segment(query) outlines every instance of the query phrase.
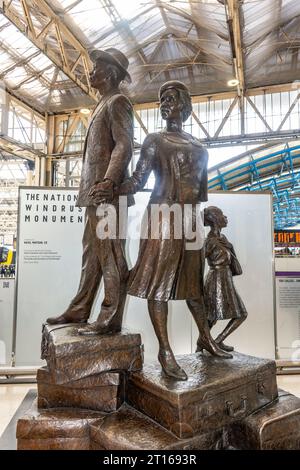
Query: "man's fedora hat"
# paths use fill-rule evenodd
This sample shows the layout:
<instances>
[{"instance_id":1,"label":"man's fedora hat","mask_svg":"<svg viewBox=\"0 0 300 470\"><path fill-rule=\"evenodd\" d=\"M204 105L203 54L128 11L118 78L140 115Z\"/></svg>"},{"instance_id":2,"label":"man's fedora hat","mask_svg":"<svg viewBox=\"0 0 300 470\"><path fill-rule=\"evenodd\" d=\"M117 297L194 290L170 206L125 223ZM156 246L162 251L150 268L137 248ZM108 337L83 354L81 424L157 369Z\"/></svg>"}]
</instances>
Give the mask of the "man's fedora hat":
<instances>
[{"instance_id":1,"label":"man's fedora hat","mask_svg":"<svg viewBox=\"0 0 300 470\"><path fill-rule=\"evenodd\" d=\"M131 77L127 71L129 62L125 55L120 51L114 48L109 48L105 50L94 50L89 53L90 59L94 62L101 60L115 65L123 72L124 76L122 79L127 79L127 81L131 82Z\"/></svg>"}]
</instances>

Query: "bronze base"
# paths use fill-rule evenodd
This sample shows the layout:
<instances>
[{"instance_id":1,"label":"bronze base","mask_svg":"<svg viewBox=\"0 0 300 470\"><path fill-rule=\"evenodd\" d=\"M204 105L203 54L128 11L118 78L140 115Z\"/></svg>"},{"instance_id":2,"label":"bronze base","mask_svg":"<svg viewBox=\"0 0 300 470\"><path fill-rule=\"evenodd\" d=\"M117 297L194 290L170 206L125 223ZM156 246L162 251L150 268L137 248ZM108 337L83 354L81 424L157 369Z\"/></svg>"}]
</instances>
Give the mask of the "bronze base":
<instances>
[{"instance_id":1,"label":"bronze base","mask_svg":"<svg viewBox=\"0 0 300 470\"><path fill-rule=\"evenodd\" d=\"M90 429L91 448L95 450L103 449L108 450L184 450L221 449L223 446L223 429L216 430L187 439L180 439L151 419L128 405L124 404L117 412L111 413L104 418L91 424Z\"/></svg>"},{"instance_id":2,"label":"bronze base","mask_svg":"<svg viewBox=\"0 0 300 470\"><path fill-rule=\"evenodd\" d=\"M100 374L92 375L79 380L71 381L66 384L56 384L47 368L43 367L37 371L38 397L38 408L58 408L65 407L89 409L96 411L110 412L118 409L124 401L125 393L125 372L104 372Z\"/></svg>"},{"instance_id":3,"label":"bronze base","mask_svg":"<svg viewBox=\"0 0 300 470\"><path fill-rule=\"evenodd\" d=\"M90 424L97 422L106 415L100 412L70 408L38 410L36 400L30 409L22 418L18 420L17 429L17 434L18 450L88 450L90 447Z\"/></svg>"},{"instance_id":4,"label":"bronze base","mask_svg":"<svg viewBox=\"0 0 300 470\"><path fill-rule=\"evenodd\" d=\"M43 328L42 345L42 358L46 360L49 371L52 379L55 384L64 384L94 375L117 370L120 371L136 371L141 369L143 364L143 353L140 334L132 334L124 330L119 333L86 337L78 334L81 325L76 324L60 326L51 326L47 324Z\"/></svg>"},{"instance_id":5,"label":"bronze base","mask_svg":"<svg viewBox=\"0 0 300 470\"><path fill-rule=\"evenodd\" d=\"M227 361L200 353L177 357L178 364L187 372L188 381L177 381L163 375L159 363L148 364L140 371L132 371L142 366L142 349L139 335L120 334L91 337L78 337L74 325L51 331L48 326L44 332L44 352L48 367L38 370L38 411L37 404L17 423L18 449L41 449L154 450L198 450L232 448L243 449L287 448L300 449L300 399L284 392L278 397L275 362L235 353L233 359Z\"/></svg>"},{"instance_id":6,"label":"bronze base","mask_svg":"<svg viewBox=\"0 0 300 470\"><path fill-rule=\"evenodd\" d=\"M124 403L118 411L107 414L77 409L59 409L37 410L36 403L23 418L19 420L17 428L18 450L25 450L165 450L215 450L232 448L241 449L257 450L261 449L300 450L300 399L282 391L273 403L252 414L248 418L240 420L230 426L184 439L180 439L151 419Z\"/></svg>"},{"instance_id":7,"label":"bronze base","mask_svg":"<svg viewBox=\"0 0 300 470\"><path fill-rule=\"evenodd\" d=\"M280 390L278 399L271 404L252 414L247 418L232 425L228 432L228 441L231 445L240 449L263 450L300 450L300 399L287 392Z\"/></svg>"},{"instance_id":8,"label":"bronze base","mask_svg":"<svg viewBox=\"0 0 300 470\"><path fill-rule=\"evenodd\" d=\"M180 438L188 438L201 433L206 433L230 424L240 418L244 418L265 405L271 402L277 397L276 368L274 361L233 353L233 359L224 361L220 358L197 354L193 354L175 357L178 363L186 372L189 378L186 382L175 381L162 375L160 367L157 363L144 365L143 371L131 373L128 380L127 401L133 407L147 415Z\"/></svg>"}]
</instances>

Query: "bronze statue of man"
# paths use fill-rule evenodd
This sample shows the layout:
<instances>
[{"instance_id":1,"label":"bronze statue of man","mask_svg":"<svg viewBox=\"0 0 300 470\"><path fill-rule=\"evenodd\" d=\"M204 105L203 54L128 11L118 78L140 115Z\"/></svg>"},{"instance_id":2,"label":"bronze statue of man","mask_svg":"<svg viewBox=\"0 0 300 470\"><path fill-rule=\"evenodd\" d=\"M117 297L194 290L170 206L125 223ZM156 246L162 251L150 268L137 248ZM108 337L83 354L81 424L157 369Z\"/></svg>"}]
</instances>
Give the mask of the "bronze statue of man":
<instances>
[{"instance_id":1,"label":"bronze statue of man","mask_svg":"<svg viewBox=\"0 0 300 470\"><path fill-rule=\"evenodd\" d=\"M161 117L166 120L166 128L160 132L149 134L142 145L141 154L134 174L120 186L119 194L132 194L143 188L152 170L155 175L155 183L146 212L148 235L141 240L138 259L130 275L128 286L128 294L148 299L148 309L159 344L159 361L165 374L177 380L187 380L187 375L176 361L169 342L167 329L168 301L173 300L185 299L199 330L199 343L212 354L226 358L232 357L218 346L211 338L204 307L203 282L204 257L203 249L187 249L185 235L178 239L175 235L175 218L169 218L169 239L164 236L165 230L168 223L163 214L154 228L150 214L155 204L178 205L184 210L187 204L193 208L190 218L192 226L196 221L198 204L207 200L207 164L208 156L200 141L184 131L182 125L192 112L191 98L186 86L178 81L171 81L164 84L159 91ZM181 226L185 223L180 215L176 222ZM152 237L151 228L157 231L159 236Z\"/></svg>"},{"instance_id":2,"label":"bronze statue of man","mask_svg":"<svg viewBox=\"0 0 300 470\"><path fill-rule=\"evenodd\" d=\"M99 316L95 322L79 330L79 334L101 334L120 331L121 327L126 294L126 283L128 276L128 269L124 253L125 240L118 233L116 239L98 239L96 229L99 219L96 213L98 204L108 202L118 209L118 197L115 193L115 188L119 186L128 174L127 169L133 150L133 112L131 103L119 90L120 82L125 79L131 81L128 69L128 61L124 54L113 48L104 51L96 50L89 55L94 64L90 77L90 85L100 92L101 98L92 115L85 140L83 155L83 163L78 201L77 206L86 207L83 241L83 253L80 284L76 295L65 312L61 315L47 320L48 324L87 323L102 277L104 282L104 298ZM133 196L128 201L128 205L133 204ZM105 198L99 194L105 192ZM116 209L118 227L118 211Z\"/></svg>"}]
</instances>

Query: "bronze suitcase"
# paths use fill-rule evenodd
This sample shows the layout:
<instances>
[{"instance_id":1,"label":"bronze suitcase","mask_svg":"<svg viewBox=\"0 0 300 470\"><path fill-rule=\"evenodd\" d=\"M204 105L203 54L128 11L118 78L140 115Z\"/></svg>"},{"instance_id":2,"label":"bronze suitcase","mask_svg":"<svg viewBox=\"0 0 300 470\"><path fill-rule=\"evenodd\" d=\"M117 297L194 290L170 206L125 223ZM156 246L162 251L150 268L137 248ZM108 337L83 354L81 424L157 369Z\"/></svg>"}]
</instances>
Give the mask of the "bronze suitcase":
<instances>
[{"instance_id":1,"label":"bronze suitcase","mask_svg":"<svg viewBox=\"0 0 300 470\"><path fill-rule=\"evenodd\" d=\"M62 384L55 383L48 369L45 367L38 370L37 374L38 392L38 408L54 408L67 407L89 409L97 411L109 412L117 410L124 401L125 387L125 372L105 372Z\"/></svg>"},{"instance_id":2,"label":"bronze suitcase","mask_svg":"<svg viewBox=\"0 0 300 470\"><path fill-rule=\"evenodd\" d=\"M287 392L280 390L278 398L271 404L259 410L240 422L234 424L228 431L228 440L229 444L238 449L265 450L300 450L300 399Z\"/></svg>"},{"instance_id":3,"label":"bronze suitcase","mask_svg":"<svg viewBox=\"0 0 300 470\"><path fill-rule=\"evenodd\" d=\"M125 331L111 335L98 335L87 337L78 335L78 328L83 326L78 324L59 326L51 326L47 324L43 328L42 345L42 359L45 359L53 381L57 384L64 384L87 377L105 372L116 371L126 371L141 370L143 362L143 351L141 343L141 338L139 334L132 334Z\"/></svg>"},{"instance_id":4,"label":"bronze suitcase","mask_svg":"<svg viewBox=\"0 0 300 470\"><path fill-rule=\"evenodd\" d=\"M99 450L103 449L108 450L210 450L221 449L223 446L223 430L221 429L204 434L199 435L186 439L180 439L146 416L127 405L123 405L117 412L108 415L102 419L91 424L90 429L91 449L95 450Z\"/></svg>"},{"instance_id":5,"label":"bronze suitcase","mask_svg":"<svg viewBox=\"0 0 300 470\"><path fill-rule=\"evenodd\" d=\"M175 381L162 375L160 366L156 363L145 365L142 371L130 374L128 384L128 400L129 404L150 417L180 438L185 438L219 429L247 416L262 407L271 402L277 397L276 370L275 361L234 353L233 359L225 360L207 355L195 354L177 357L179 364L188 374L188 381Z\"/></svg>"},{"instance_id":6,"label":"bronze suitcase","mask_svg":"<svg viewBox=\"0 0 300 470\"><path fill-rule=\"evenodd\" d=\"M74 408L38 410L36 400L30 409L23 417L18 420L16 434L18 445L18 450L89 450L90 446L90 423L97 422L105 416L104 413Z\"/></svg>"}]
</instances>

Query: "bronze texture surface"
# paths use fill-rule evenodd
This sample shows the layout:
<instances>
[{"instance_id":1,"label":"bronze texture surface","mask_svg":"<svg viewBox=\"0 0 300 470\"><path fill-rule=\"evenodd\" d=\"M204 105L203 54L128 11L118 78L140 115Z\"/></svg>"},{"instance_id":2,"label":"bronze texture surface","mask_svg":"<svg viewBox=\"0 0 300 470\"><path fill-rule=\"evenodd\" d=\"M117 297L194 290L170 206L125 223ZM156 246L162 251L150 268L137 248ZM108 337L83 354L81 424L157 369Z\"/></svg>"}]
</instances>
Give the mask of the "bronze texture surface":
<instances>
[{"instance_id":1,"label":"bronze texture surface","mask_svg":"<svg viewBox=\"0 0 300 470\"><path fill-rule=\"evenodd\" d=\"M203 259L203 243L204 233L201 215L199 213L200 202L207 201L207 173L208 153L199 140L183 130L183 123L192 114L192 105L190 93L184 83L175 80L166 82L159 91L161 117L166 121L166 127L160 132L148 134L142 145L140 157L133 175L122 183L118 190L120 195L133 194L144 187L151 172L155 174L155 184L143 219L141 240L137 262L130 274L128 282L128 294L148 299L148 308L152 324L159 343L158 358L165 375L179 381L187 380L187 372L177 364L169 341L167 323L169 300L186 300L189 309L197 325L202 348L217 356L230 359L230 355L220 348L211 336L204 306L203 279L204 264ZM152 212L162 203L168 208L167 215L160 210L159 220L152 223ZM170 210L175 204L180 211L172 209L173 214L170 218ZM193 249L187 246L187 241L194 242ZM187 204L191 210L187 215ZM183 230L178 234L179 227Z\"/></svg>"},{"instance_id":2,"label":"bronze texture surface","mask_svg":"<svg viewBox=\"0 0 300 470\"><path fill-rule=\"evenodd\" d=\"M133 121L133 109L129 99L120 92L119 86L124 77L124 68L120 69L119 61L115 62L115 57L123 57L122 64L128 64L128 60L121 51L111 48L98 55L90 75L90 83L92 87L99 91L101 98L92 115L87 129L82 158L82 169L77 206L86 207L85 220L85 226L82 243L83 247L81 276L77 292L64 313L56 317L47 318L48 324L87 323L102 279L104 283L104 299L96 322L86 327L80 334L98 334L121 331L126 294L126 284L128 276L128 269L124 251L124 236L118 232L116 238L103 239L97 236L96 228L100 218L96 215L98 204L111 204L116 208L118 204L118 195L115 190L128 175L128 166L132 157L134 136ZM126 208L135 202L131 195L126 204ZM99 191L104 191L104 195L98 195Z\"/></svg>"},{"instance_id":3,"label":"bronze texture surface","mask_svg":"<svg viewBox=\"0 0 300 470\"><path fill-rule=\"evenodd\" d=\"M129 404L144 413L182 439L200 433L211 431L245 417L254 411L271 402L277 397L276 370L274 361L262 359L235 353L231 361L224 361L219 358L198 354L177 356L178 364L186 370L189 378L186 382L174 381L160 373L159 363L146 364L142 371L130 374L129 378L127 395Z\"/></svg>"},{"instance_id":4,"label":"bronze texture surface","mask_svg":"<svg viewBox=\"0 0 300 470\"><path fill-rule=\"evenodd\" d=\"M287 392L280 390L278 398L271 404L263 408L252 414L245 419L234 424L229 430L228 440L233 446L241 449L262 450L300 450L300 398L294 396Z\"/></svg>"},{"instance_id":5,"label":"bronze texture surface","mask_svg":"<svg viewBox=\"0 0 300 470\"><path fill-rule=\"evenodd\" d=\"M18 449L39 450L76 449L85 450L89 449L89 424L100 419L106 415L104 413L88 410L83 410L74 408L38 410L36 400L33 405L29 410L22 418L18 420L17 429Z\"/></svg>"},{"instance_id":6,"label":"bronze texture surface","mask_svg":"<svg viewBox=\"0 0 300 470\"><path fill-rule=\"evenodd\" d=\"M49 370L53 380L56 384L62 384L81 379L93 375L114 370L122 371L139 370L142 368L143 360L143 353L141 343L141 338L139 334L132 334L125 331L116 334L98 335L89 337L78 335L78 331L79 325L67 325L58 327L54 327L46 324L44 328L42 342L42 358L46 359Z\"/></svg>"},{"instance_id":7,"label":"bronze texture surface","mask_svg":"<svg viewBox=\"0 0 300 470\"><path fill-rule=\"evenodd\" d=\"M38 395L38 408L54 408L65 407L89 409L100 411L108 412L117 410L124 401L125 387L125 372L107 372L87 377L64 384L56 384L47 368L40 368L37 373Z\"/></svg>"},{"instance_id":8,"label":"bronze texture surface","mask_svg":"<svg viewBox=\"0 0 300 470\"><path fill-rule=\"evenodd\" d=\"M211 432L203 434L187 439L180 439L148 417L128 405L124 405L116 412L110 414L103 419L95 422L90 426L91 430L90 434L92 448L96 450L99 445L99 449L116 450L161 450L190 450L213 449L222 448L223 444L223 432L222 428Z\"/></svg>"}]
</instances>

